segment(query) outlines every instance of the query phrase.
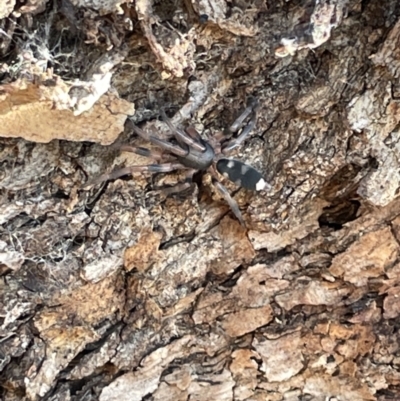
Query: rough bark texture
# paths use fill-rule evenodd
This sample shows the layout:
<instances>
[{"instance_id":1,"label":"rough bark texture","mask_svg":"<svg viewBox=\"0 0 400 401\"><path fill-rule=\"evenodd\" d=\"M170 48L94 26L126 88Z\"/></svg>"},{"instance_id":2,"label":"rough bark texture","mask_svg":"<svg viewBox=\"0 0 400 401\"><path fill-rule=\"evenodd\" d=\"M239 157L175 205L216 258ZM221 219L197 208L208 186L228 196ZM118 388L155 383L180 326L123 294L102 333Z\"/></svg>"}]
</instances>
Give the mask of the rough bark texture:
<instances>
[{"instance_id":1,"label":"rough bark texture","mask_svg":"<svg viewBox=\"0 0 400 401\"><path fill-rule=\"evenodd\" d=\"M197 401L325 400L400 400L400 200L396 197L400 186L400 4L396 1L245 1L205 0L159 1L28 1L24 3L6 1L0 10L3 58L0 112L0 275L0 399L5 400ZM99 145L114 142L128 115L145 129L166 130L158 119L163 106L176 124L193 124L206 136L223 130L242 109L248 96L257 96L261 105L255 132L235 156L261 170L273 188L268 192L254 193L228 185L242 211L247 228L241 227L214 189L207 174L183 194L168 196L158 189L180 181L183 174L137 174L89 190L81 188L87 180L118 166L146 163L144 158ZM143 144L127 126L118 143Z\"/></svg>"}]
</instances>

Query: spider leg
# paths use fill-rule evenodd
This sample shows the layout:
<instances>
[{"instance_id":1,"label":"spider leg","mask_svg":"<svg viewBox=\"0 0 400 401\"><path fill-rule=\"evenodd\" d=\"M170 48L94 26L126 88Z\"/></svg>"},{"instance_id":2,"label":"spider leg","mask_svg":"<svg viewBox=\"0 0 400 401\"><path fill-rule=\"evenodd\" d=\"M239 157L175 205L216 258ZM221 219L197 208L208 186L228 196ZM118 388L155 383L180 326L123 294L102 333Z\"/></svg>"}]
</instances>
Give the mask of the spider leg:
<instances>
[{"instance_id":1,"label":"spider leg","mask_svg":"<svg viewBox=\"0 0 400 401\"><path fill-rule=\"evenodd\" d=\"M168 188L163 188L162 191L165 195L170 195L182 192L187 189L192 185L193 175L195 171L196 170L191 169L187 171L185 181L183 182Z\"/></svg>"},{"instance_id":2,"label":"spider leg","mask_svg":"<svg viewBox=\"0 0 400 401\"><path fill-rule=\"evenodd\" d=\"M239 117L236 118L236 119L231 125L228 129L229 132L233 133L237 131L243 124L244 120L257 108L258 104L255 98L252 97L248 99L248 104L246 108Z\"/></svg>"},{"instance_id":3,"label":"spider leg","mask_svg":"<svg viewBox=\"0 0 400 401\"><path fill-rule=\"evenodd\" d=\"M150 136L149 139L153 144L157 145L163 149L168 151L174 155L183 157L187 156L188 152L189 151L184 149L179 146L180 145L175 145L171 143L153 136Z\"/></svg>"},{"instance_id":4,"label":"spider leg","mask_svg":"<svg viewBox=\"0 0 400 401\"><path fill-rule=\"evenodd\" d=\"M117 178L137 172L163 173L186 168L180 163L174 162L176 163L151 164L147 165L140 165L127 167L115 170L110 173L104 174L99 177L95 179L90 181L84 185L84 188L94 185L96 185L109 180L113 180Z\"/></svg>"},{"instance_id":5,"label":"spider leg","mask_svg":"<svg viewBox=\"0 0 400 401\"><path fill-rule=\"evenodd\" d=\"M175 137L178 141L181 141L187 145L203 153L206 149L206 147L194 139L185 132L185 131L178 128L173 125L171 121L166 115L164 110L161 110L162 117L163 119L167 124L170 130L174 133Z\"/></svg>"},{"instance_id":6,"label":"spider leg","mask_svg":"<svg viewBox=\"0 0 400 401\"><path fill-rule=\"evenodd\" d=\"M258 102L254 98L250 98L248 105L241 115L240 115L228 129L229 132L232 133L236 132L243 124L244 120L252 113L254 114L248 123L243 129L239 136L231 139L224 145L222 149L222 153L226 155L234 149L242 144L242 143L248 136L253 129L256 123L257 117Z\"/></svg>"},{"instance_id":7,"label":"spider leg","mask_svg":"<svg viewBox=\"0 0 400 401\"><path fill-rule=\"evenodd\" d=\"M190 188L191 184L190 182L182 182L184 183L180 183L172 187L167 188L163 188L161 191L166 195L171 195L182 192L189 188Z\"/></svg>"},{"instance_id":8,"label":"spider leg","mask_svg":"<svg viewBox=\"0 0 400 401\"><path fill-rule=\"evenodd\" d=\"M133 130L141 137L162 148L163 149L168 151L178 156L186 156L188 152L187 150L183 149L179 146L166 141L156 137L152 135L149 135L144 131L138 127L134 125L133 126Z\"/></svg>"},{"instance_id":9,"label":"spider leg","mask_svg":"<svg viewBox=\"0 0 400 401\"><path fill-rule=\"evenodd\" d=\"M144 139L148 141L150 140L149 137L151 136L144 131L132 123L132 128L135 133Z\"/></svg>"},{"instance_id":10,"label":"spider leg","mask_svg":"<svg viewBox=\"0 0 400 401\"><path fill-rule=\"evenodd\" d=\"M244 221L238 205L236 201L232 198L228 191L220 182L215 179L213 179L213 183L224 199L227 202L231 209L234 214L241 224L241 225L245 227L245 223Z\"/></svg>"},{"instance_id":11,"label":"spider leg","mask_svg":"<svg viewBox=\"0 0 400 401\"><path fill-rule=\"evenodd\" d=\"M141 156L150 158L154 160L161 160L162 158L162 154L158 152L155 152L143 147L139 147L127 145L121 145L119 148L120 151L125 152L129 152L137 154Z\"/></svg>"},{"instance_id":12,"label":"spider leg","mask_svg":"<svg viewBox=\"0 0 400 401\"><path fill-rule=\"evenodd\" d=\"M190 137L196 140L200 140L202 139L200 135L197 131L193 126L188 126L185 131Z\"/></svg>"}]
</instances>

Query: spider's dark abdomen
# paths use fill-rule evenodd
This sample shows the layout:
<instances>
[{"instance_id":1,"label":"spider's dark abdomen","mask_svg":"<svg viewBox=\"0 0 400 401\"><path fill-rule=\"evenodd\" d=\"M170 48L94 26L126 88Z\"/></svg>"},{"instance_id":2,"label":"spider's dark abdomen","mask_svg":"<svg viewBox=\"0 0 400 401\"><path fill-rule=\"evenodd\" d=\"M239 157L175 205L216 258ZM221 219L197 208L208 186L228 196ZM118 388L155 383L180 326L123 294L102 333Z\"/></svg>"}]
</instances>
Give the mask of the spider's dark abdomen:
<instances>
[{"instance_id":1,"label":"spider's dark abdomen","mask_svg":"<svg viewBox=\"0 0 400 401\"><path fill-rule=\"evenodd\" d=\"M251 190L256 191L265 189L268 185L262 176L261 173L252 167L242 162L237 160L227 159L220 159L216 165L218 172L239 186Z\"/></svg>"},{"instance_id":2,"label":"spider's dark abdomen","mask_svg":"<svg viewBox=\"0 0 400 401\"><path fill-rule=\"evenodd\" d=\"M211 145L204 141L203 140L202 145L204 145L206 149L205 151L201 152L189 147L187 156L181 157L177 157L180 163L187 167L192 168L196 170L205 170L212 164L215 154L214 150Z\"/></svg>"}]
</instances>

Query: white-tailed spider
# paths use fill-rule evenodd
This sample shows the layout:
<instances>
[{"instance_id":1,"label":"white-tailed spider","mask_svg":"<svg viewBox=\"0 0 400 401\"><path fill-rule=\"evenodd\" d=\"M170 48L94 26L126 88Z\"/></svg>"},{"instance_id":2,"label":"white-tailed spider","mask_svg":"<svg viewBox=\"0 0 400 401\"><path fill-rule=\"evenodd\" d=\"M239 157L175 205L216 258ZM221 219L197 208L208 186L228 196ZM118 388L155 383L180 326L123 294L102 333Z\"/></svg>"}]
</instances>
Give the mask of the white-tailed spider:
<instances>
[{"instance_id":1,"label":"white-tailed spider","mask_svg":"<svg viewBox=\"0 0 400 401\"><path fill-rule=\"evenodd\" d=\"M162 173L178 170L187 170L187 176L189 180L170 192L179 192L191 186L191 178L196 171L207 171L211 174L214 185L228 204L235 215L242 225L245 225L237 203L230 195L228 191L219 181L219 174L243 188L255 191L259 191L265 189L269 186L258 171L252 167L238 160L225 157L243 143L256 124L258 104L252 97L248 102L247 107L224 133L219 133L205 140L200 135L193 127L189 127L184 130L174 126L163 110L161 115L174 136L169 142L147 133L138 127L133 125L134 132L141 137L160 148L161 152L152 151L146 148L126 145L121 146L120 150L134 153L155 160L159 164L136 165L117 169L88 182L85 187L97 184L137 172ZM238 132L242 127L242 130L238 136L232 137L234 133Z\"/></svg>"}]
</instances>

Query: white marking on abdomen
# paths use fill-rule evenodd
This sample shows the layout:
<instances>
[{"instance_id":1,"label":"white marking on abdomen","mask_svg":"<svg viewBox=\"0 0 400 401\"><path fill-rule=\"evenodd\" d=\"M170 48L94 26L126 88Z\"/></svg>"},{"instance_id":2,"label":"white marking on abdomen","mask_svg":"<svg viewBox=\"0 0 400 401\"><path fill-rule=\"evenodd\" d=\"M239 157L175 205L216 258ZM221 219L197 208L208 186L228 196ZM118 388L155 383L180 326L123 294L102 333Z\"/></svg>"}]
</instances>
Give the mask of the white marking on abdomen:
<instances>
[{"instance_id":1,"label":"white marking on abdomen","mask_svg":"<svg viewBox=\"0 0 400 401\"><path fill-rule=\"evenodd\" d=\"M260 191L266 188L267 184L265 180L262 178L257 182L256 186L256 190L259 191Z\"/></svg>"}]
</instances>

